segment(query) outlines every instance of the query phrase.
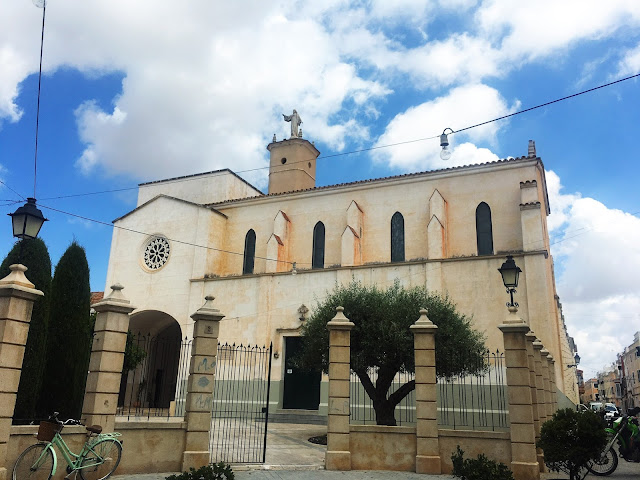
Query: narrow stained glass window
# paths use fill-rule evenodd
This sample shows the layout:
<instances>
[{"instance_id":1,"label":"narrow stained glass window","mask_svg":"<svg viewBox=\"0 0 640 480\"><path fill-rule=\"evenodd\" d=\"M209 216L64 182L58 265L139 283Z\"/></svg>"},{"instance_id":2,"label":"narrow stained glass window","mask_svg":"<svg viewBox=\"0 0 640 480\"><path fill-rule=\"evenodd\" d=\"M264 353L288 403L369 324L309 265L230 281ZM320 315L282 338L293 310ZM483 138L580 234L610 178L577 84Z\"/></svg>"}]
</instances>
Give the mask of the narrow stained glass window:
<instances>
[{"instance_id":1,"label":"narrow stained glass window","mask_svg":"<svg viewBox=\"0 0 640 480\"><path fill-rule=\"evenodd\" d=\"M313 232L312 262L312 268L317 269L324 268L325 237L325 227L322 222L318 222L315 226Z\"/></svg>"},{"instance_id":2,"label":"narrow stained glass window","mask_svg":"<svg viewBox=\"0 0 640 480\"><path fill-rule=\"evenodd\" d=\"M255 250L256 236L254 230L250 229L247 233L245 239L244 255L243 270L243 274L252 274L254 270Z\"/></svg>"},{"instance_id":3,"label":"narrow stained glass window","mask_svg":"<svg viewBox=\"0 0 640 480\"><path fill-rule=\"evenodd\" d=\"M487 203L483 202L478 205L476 212L476 221L477 247L478 255L492 255L493 253L492 226L491 211Z\"/></svg>"},{"instance_id":4,"label":"narrow stained glass window","mask_svg":"<svg viewBox=\"0 0 640 480\"><path fill-rule=\"evenodd\" d=\"M405 261L405 248L404 225L404 218L400 212L396 212L392 217L391 222L391 262L401 262Z\"/></svg>"}]
</instances>

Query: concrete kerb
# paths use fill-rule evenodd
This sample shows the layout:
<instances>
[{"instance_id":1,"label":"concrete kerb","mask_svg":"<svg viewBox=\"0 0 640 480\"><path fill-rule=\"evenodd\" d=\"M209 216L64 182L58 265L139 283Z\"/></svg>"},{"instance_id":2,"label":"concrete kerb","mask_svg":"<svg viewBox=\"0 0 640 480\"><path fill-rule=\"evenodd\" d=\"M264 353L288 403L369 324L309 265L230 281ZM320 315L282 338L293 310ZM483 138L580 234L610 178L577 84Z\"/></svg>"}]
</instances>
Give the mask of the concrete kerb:
<instances>
[{"instance_id":1,"label":"concrete kerb","mask_svg":"<svg viewBox=\"0 0 640 480\"><path fill-rule=\"evenodd\" d=\"M252 470L242 471L234 470L236 480L271 480L275 479L288 480L387 480L391 477L400 480L452 480L456 477L449 475L432 475L407 472L373 471L343 471L309 470L304 471L298 470L272 470L267 468L260 470ZM163 480L172 473L164 474L149 474L116 476L110 477L116 480Z\"/></svg>"}]
</instances>

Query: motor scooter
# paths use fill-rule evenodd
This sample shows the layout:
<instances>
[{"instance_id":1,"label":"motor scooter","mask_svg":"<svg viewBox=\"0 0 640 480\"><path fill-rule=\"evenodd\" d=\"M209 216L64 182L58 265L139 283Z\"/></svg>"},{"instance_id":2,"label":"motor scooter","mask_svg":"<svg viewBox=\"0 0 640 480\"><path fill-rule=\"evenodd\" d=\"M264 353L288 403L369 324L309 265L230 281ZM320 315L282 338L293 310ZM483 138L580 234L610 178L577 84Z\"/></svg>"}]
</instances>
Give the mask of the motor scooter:
<instances>
[{"instance_id":1,"label":"motor scooter","mask_svg":"<svg viewBox=\"0 0 640 480\"><path fill-rule=\"evenodd\" d=\"M618 456L613 448L617 441L619 455L626 461L631 462L640 463L640 428L636 417L640 412L640 407L634 407L625 414L613 421L611 427L605 429L609 438L607 443L600 458L589 464L587 467L590 472L596 475L602 476L609 475L614 472L618 464Z\"/></svg>"}]
</instances>

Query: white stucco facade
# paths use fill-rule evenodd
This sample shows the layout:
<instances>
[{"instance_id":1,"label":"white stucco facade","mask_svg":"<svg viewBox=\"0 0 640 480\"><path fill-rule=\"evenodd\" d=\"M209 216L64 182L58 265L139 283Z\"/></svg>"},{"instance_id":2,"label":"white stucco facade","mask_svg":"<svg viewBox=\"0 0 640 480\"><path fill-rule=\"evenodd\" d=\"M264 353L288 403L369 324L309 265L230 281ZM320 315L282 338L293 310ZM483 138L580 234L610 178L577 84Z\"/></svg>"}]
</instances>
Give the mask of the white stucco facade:
<instances>
[{"instance_id":1,"label":"white stucco facade","mask_svg":"<svg viewBox=\"0 0 640 480\"><path fill-rule=\"evenodd\" d=\"M461 312L473 317L474 326L486 334L488 348L502 350L502 334L496 327L505 319L507 295L497 270L510 253L522 270L516 299L520 306L519 313L556 359L557 388L571 395L571 372L562 367L573 362L556 292L546 219L549 211L543 163L534 155L503 161L296 191L286 192L286 174L277 176L281 193L264 195L228 170L141 185L137 208L115 221L106 286L119 282L125 287L124 294L137 308L132 317L132 329L136 329L136 313L153 312L172 317L180 326L183 338L192 336L191 314L203 304L205 295L216 296L215 304L225 315L220 328L220 341L263 345L272 342L279 358L273 358L273 382L283 379L285 337L298 335L301 322L298 310L304 303L312 312L317 299L322 297L337 284L355 279L385 287L397 279L404 285L424 285L430 290L448 294ZM476 210L483 201L491 211L492 250L490 254L478 255ZM148 269L143 259L145 248L154 235L165 238L170 250L167 261L160 269ZM404 261L391 262L391 217L399 211L404 221ZM312 269L313 231L319 221L325 230L323 268ZM253 273L243 273L245 239L249 230L255 231L255 256ZM275 149L281 157L285 145ZM287 157L296 161L294 150ZM145 329L151 317L146 314Z\"/></svg>"}]
</instances>

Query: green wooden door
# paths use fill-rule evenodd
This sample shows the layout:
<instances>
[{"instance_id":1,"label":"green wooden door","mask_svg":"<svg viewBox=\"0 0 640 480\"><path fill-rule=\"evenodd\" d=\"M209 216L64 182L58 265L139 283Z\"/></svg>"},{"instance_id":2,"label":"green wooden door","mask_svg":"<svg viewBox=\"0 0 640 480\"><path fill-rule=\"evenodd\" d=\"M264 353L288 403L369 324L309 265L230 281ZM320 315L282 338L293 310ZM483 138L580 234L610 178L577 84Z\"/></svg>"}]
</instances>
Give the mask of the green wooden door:
<instances>
[{"instance_id":1,"label":"green wooden door","mask_svg":"<svg viewBox=\"0 0 640 480\"><path fill-rule=\"evenodd\" d=\"M309 371L300 369L293 365L292 359L302 347L301 337L285 337L285 363L284 378L283 409L290 409L317 410L319 405L320 397L320 390L321 374L320 370L314 371Z\"/></svg>"}]
</instances>

